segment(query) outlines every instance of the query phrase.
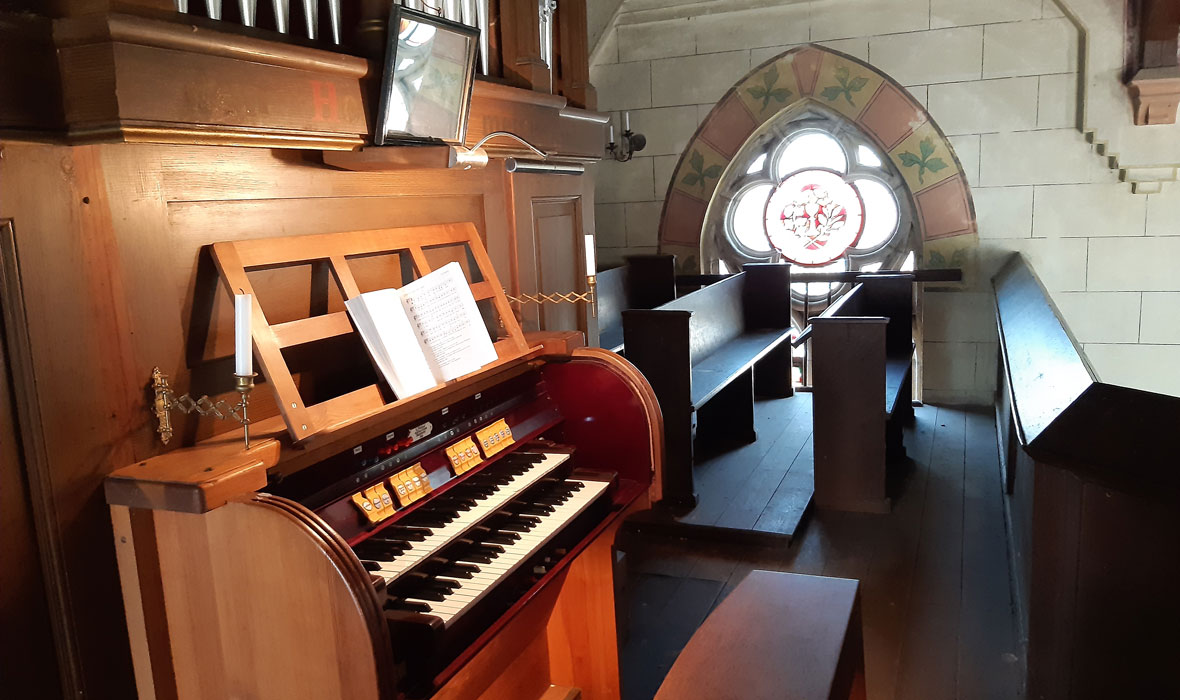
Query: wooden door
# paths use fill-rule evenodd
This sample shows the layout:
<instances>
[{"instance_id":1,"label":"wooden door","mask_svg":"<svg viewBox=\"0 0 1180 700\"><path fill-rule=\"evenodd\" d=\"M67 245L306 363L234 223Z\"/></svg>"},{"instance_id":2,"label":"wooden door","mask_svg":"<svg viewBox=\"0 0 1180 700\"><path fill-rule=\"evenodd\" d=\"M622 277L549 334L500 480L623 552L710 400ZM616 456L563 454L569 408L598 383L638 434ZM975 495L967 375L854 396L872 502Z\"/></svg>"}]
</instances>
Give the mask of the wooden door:
<instances>
[{"instance_id":1,"label":"wooden door","mask_svg":"<svg viewBox=\"0 0 1180 700\"><path fill-rule=\"evenodd\" d=\"M511 178L515 213L519 292L526 295L545 294L583 293L588 291L586 247L593 244L593 181L589 176L513 174ZM586 334L588 344L597 344L597 324L588 303L573 303L520 304L522 325L526 331L579 330Z\"/></svg>"}]
</instances>

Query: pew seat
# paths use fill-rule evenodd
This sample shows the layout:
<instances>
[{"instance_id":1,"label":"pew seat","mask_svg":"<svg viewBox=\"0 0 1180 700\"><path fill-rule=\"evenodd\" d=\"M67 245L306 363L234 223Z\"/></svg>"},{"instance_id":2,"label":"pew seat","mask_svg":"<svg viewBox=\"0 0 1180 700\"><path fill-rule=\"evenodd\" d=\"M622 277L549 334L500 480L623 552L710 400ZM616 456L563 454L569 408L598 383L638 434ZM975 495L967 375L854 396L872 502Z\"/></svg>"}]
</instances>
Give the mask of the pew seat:
<instances>
[{"instance_id":1,"label":"pew seat","mask_svg":"<svg viewBox=\"0 0 1180 700\"><path fill-rule=\"evenodd\" d=\"M857 581L853 580L756 570L751 572L705 620L676 660L655 696L655 700L683 700L690 698L717 700L863 700L866 696L863 646Z\"/></svg>"},{"instance_id":2,"label":"pew seat","mask_svg":"<svg viewBox=\"0 0 1180 700\"><path fill-rule=\"evenodd\" d=\"M704 358L692 367L691 374L692 388L690 399L694 408L699 410L720 391L733 382L744 373L751 370L758 362L790 340L790 330L773 329L746 332L734 338L719 350Z\"/></svg>"}]
</instances>

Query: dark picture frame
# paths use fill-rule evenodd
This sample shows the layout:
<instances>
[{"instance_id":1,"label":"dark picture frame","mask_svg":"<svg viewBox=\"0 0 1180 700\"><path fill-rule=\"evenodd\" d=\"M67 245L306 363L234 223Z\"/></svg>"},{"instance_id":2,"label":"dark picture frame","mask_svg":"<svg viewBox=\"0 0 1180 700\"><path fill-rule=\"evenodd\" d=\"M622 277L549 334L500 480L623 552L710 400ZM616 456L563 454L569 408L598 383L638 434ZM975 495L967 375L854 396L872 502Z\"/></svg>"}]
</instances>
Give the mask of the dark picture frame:
<instances>
[{"instance_id":1,"label":"dark picture frame","mask_svg":"<svg viewBox=\"0 0 1180 700\"><path fill-rule=\"evenodd\" d=\"M398 143L444 143L461 146L465 140L479 44L479 29L396 5L391 5L378 113L373 135L374 145L388 145Z\"/></svg>"}]
</instances>

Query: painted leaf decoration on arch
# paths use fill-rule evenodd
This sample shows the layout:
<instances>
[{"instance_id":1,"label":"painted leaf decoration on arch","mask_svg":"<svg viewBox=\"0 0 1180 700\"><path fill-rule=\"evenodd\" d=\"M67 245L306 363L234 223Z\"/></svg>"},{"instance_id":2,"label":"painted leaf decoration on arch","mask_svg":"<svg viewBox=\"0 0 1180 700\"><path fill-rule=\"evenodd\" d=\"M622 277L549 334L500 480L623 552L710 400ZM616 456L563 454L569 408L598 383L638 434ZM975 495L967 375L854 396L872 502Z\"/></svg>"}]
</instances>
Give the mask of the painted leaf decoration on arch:
<instances>
[{"instance_id":1,"label":"painted leaf decoration on arch","mask_svg":"<svg viewBox=\"0 0 1180 700\"><path fill-rule=\"evenodd\" d=\"M763 82L767 90L770 90L775 84L778 81L779 75L776 65L772 65L768 71L763 74Z\"/></svg>"},{"instance_id":2,"label":"painted leaf decoration on arch","mask_svg":"<svg viewBox=\"0 0 1180 700\"><path fill-rule=\"evenodd\" d=\"M682 184L689 186L694 186L700 182L700 176L694 173L688 173L682 180Z\"/></svg>"},{"instance_id":3,"label":"painted leaf decoration on arch","mask_svg":"<svg viewBox=\"0 0 1180 700\"><path fill-rule=\"evenodd\" d=\"M934 153L935 149L931 138L927 138L922 140L919 145L922 158L924 160L928 159Z\"/></svg>"},{"instance_id":4,"label":"painted leaf decoration on arch","mask_svg":"<svg viewBox=\"0 0 1180 700\"><path fill-rule=\"evenodd\" d=\"M770 96L780 103L784 102L791 97L793 93L788 88L780 88L771 92Z\"/></svg>"},{"instance_id":5,"label":"painted leaf decoration on arch","mask_svg":"<svg viewBox=\"0 0 1180 700\"><path fill-rule=\"evenodd\" d=\"M821 94L824 98L830 101L833 101L843 94L843 90L838 86L830 86L825 88L824 88Z\"/></svg>"},{"instance_id":6,"label":"painted leaf decoration on arch","mask_svg":"<svg viewBox=\"0 0 1180 700\"><path fill-rule=\"evenodd\" d=\"M690 158L690 166L696 171L701 171L704 167L704 159L700 151L694 150Z\"/></svg>"},{"instance_id":7,"label":"painted leaf decoration on arch","mask_svg":"<svg viewBox=\"0 0 1180 700\"><path fill-rule=\"evenodd\" d=\"M708 178L712 179L717 178L721 175L722 171L722 166L718 164L715 164L704 170L703 175Z\"/></svg>"},{"instance_id":8,"label":"painted leaf decoration on arch","mask_svg":"<svg viewBox=\"0 0 1180 700\"><path fill-rule=\"evenodd\" d=\"M747 93L755 99L760 100L764 99L768 93L767 93L766 89L760 86L755 86L747 89Z\"/></svg>"},{"instance_id":9,"label":"painted leaf decoration on arch","mask_svg":"<svg viewBox=\"0 0 1180 700\"><path fill-rule=\"evenodd\" d=\"M906 167L921 166L921 159L916 155L911 152L906 151L899 154L899 157L903 166Z\"/></svg>"},{"instance_id":10,"label":"painted leaf decoration on arch","mask_svg":"<svg viewBox=\"0 0 1180 700\"><path fill-rule=\"evenodd\" d=\"M849 89L854 92L860 91L862 89L869 83L868 77L860 76L851 81L849 84Z\"/></svg>"},{"instance_id":11,"label":"painted leaf decoration on arch","mask_svg":"<svg viewBox=\"0 0 1180 700\"><path fill-rule=\"evenodd\" d=\"M932 172L937 172L947 167L947 164L940 158L931 158L925 162L926 169Z\"/></svg>"}]
</instances>

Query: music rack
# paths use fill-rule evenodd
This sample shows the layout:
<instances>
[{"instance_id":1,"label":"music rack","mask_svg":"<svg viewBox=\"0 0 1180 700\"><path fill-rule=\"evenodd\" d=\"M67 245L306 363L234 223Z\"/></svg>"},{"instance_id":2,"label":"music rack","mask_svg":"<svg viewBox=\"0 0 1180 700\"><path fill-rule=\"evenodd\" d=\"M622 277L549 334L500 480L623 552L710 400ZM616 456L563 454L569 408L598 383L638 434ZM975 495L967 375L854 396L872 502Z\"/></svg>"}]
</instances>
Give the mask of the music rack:
<instances>
[{"instance_id":1,"label":"music rack","mask_svg":"<svg viewBox=\"0 0 1180 700\"><path fill-rule=\"evenodd\" d=\"M274 391L277 402L291 439L298 444L350 421L376 418L406 407L407 403L438 394L455 392L497 370L508 370L533 358L541 351L530 349L473 223L456 223L213 243L212 257L229 294L253 294L252 335L254 353L262 373ZM272 324L267 319L248 273L252 271L318 264L326 265L337 291L346 302L362 293L354 275L352 260L377 256L398 256L404 271L406 255L416 279L433 271L430 257L462 250L463 255L456 260L462 264L476 303L490 301L504 335L494 344L499 359L480 370L418 394L387 403L376 383L311 405L305 402L282 350L356 333L346 311L340 310Z\"/></svg>"}]
</instances>

